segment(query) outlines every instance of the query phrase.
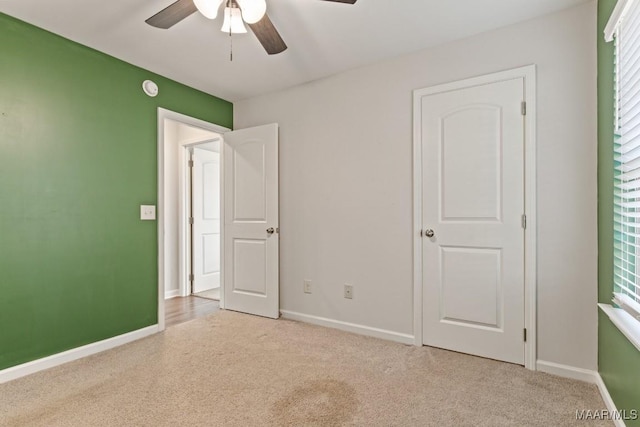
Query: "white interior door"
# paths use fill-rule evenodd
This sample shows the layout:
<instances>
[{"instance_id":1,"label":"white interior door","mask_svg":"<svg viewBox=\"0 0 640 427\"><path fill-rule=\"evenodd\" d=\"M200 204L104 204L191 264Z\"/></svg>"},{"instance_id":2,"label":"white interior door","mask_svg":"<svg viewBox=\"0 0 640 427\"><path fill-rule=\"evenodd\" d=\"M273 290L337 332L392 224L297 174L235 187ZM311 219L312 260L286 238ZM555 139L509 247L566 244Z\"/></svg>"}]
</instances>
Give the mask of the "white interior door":
<instances>
[{"instance_id":1,"label":"white interior door","mask_svg":"<svg viewBox=\"0 0 640 427\"><path fill-rule=\"evenodd\" d=\"M192 184L193 194L193 262L194 276L193 293L197 293L220 287L220 164L220 153L215 151L214 143L210 143L211 147L203 148L193 147L193 180Z\"/></svg>"},{"instance_id":2,"label":"white interior door","mask_svg":"<svg viewBox=\"0 0 640 427\"><path fill-rule=\"evenodd\" d=\"M422 180L422 224L427 236L422 239L423 267L423 344L524 365L524 231L522 222L524 211L524 119L520 105L524 98L524 78L514 79L423 96L421 100Z\"/></svg>"},{"instance_id":3,"label":"white interior door","mask_svg":"<svg viewBox=\"0 0 640 427\"><path fill-rule=\"evenodd\" d=\"M278 185L278 128L277 123L225 133L224 138L224 280L225 308L272 318L279 318L279 240Z\"/></svg>"}]
</instances>

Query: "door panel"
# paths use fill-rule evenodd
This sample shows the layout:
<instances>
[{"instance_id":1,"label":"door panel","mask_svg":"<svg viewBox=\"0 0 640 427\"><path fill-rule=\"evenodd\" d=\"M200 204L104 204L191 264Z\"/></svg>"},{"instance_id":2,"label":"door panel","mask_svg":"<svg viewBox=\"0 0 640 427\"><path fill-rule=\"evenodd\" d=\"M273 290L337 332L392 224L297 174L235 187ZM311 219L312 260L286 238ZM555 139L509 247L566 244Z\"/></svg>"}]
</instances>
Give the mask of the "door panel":
<instances>
[{"instance_id":1,"label":"door panel","mask_svg":"<svg viewBox=\"0 0 640 427\"><path fill-rule=\"evenodd\" d=\"M236 261L234 267L234 273L233 292L240 293L246 293L261 296L266 296L267 292L266 279L266 271L267 255L266 240L234 239L234 258Z\"/></svg>"},{"instance_id":2,"label":"door panel","mask_svg":"<svg viewBox=\"0 0 640 427\"><path fill-rule=\"evenodd\" d=\"M499 162L501 149L501 108L490 105L478 105L468 107L451 113L442 119L441 126L442 131L440 152L442 153L442 188L441 192L442 204L442 220L449 220L500 219L501 203L501 170Z\"/></svg>"},{"instance_id":3,"label":"door panel","mask_svg":"<svg viewBox=\"0 0 640 427\"><path fill-rule=\"evenodd\" d=\"M194 147L193 152L193 237L194 241L193 254L194 281L193 286L193 293L197 293L220 287L220 154L211 150Z\"/></svg>"},{"instance_id":4,"label":"door panel","mask_svg":"<svg viewBox=\"0 0 640 427\"><path fill-rule=\"evenodd\" d=\"M278 128L276 124L273 124L225 133L224 157L225 231L224 240L224 280L225 308L238 311L274 318L279 318L279 266L278 201Z\"/></svg>"},{"instance_id":5,"label":"door panel","mask_svg":"<svg viewBox=\"0 0 640 427\"><path fill-rule=\"evenodd\" d=\"M520 224L524 210L524 121L520 106L524 98L524 79L518 78L484 85L424 96L422 100L421 120L423 189L423 229L433 229L434 237L423 239L423 343L429 345L520 364L524 364L524 230Z\"/></svg>"},{"instance_id":6,"label":"door panel","mask_svg":"<svg viewBox=\"0 0 640 427\"><path fill-rule=\"evenodd\" d=\"M202 180L203 188L208 188L208 190L203 193L203 218L209 220L218 221L217 230L219 230L220 210L220 174L219 153L214 153L215 155L211 160L203 164L203 176Z\"/></svg>"},{"instance_id":7,"label":"door panel","mask_svg":"<svg viewBox=\"0 0 640 427\"><path fill-rule=\"evenodd\" d=\"M204 266L203 270L204 274L219 273L220 271L220 235L219 233L203 235L203 254L209 254L212 256L204 256Z\"/></svg>"},{"instance_id":8,"label":"door panel","mask_svg":"<svg viewBox=\"0 0 640 427\"><path fill-rule=\"evenodd\" d=\"M248 141L236 147L233 154L233 164L235 188L233 216L234 221L266 221L266 199L267 195L266 191L265 142L260 140Z\"/></svg>"},{"instance_id":9,"label":"door panel","mask_svg":"<svg viewBox=\"0 0 640 427\"><path fill-rule=\"evenodd\" d=\"M440 269L442 276L441 318L451 323L462 323L480 325L499 328L501 323L501 305L498 297L501 293L500 285L501 257L501 250L480 248L441 247L440 259L441 263Z\"/></svg>"}]
</instances>

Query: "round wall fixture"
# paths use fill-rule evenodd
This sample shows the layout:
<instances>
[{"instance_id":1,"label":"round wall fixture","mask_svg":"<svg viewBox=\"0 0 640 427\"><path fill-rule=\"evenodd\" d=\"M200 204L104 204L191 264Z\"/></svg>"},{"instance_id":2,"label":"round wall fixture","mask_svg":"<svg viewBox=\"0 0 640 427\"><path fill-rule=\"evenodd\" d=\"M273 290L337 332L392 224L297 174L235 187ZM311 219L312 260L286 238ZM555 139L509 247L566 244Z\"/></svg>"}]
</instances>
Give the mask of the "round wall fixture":
<instances>
[{"instance_id":1,"label":"round wall fixture","mask_svg":"<svg viewBox=\"0 0 640 427\"><path fill-rule=\"evenodd\" d=\"M157 96L159 91L158 87L153 81L149 80L145 80L142 85L143 90L148 96L153 97Z\"/></svg>"}]
</instances>

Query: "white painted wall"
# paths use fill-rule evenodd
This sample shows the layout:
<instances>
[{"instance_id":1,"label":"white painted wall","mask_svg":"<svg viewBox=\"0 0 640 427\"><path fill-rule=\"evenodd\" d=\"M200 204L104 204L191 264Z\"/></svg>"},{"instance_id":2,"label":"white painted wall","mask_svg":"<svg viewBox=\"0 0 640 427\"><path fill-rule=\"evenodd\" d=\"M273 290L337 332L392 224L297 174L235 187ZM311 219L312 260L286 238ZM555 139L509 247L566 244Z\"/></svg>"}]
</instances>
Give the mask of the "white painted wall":
<instances>
[{"instance_id":1,"label":"white painted wall","mask_svg":"<svg viewBox=\"0 0 640 427\"><path fill-rule=\"evenodd\" d=\"M162 208L165 216L165 238L167 243L164 248L165 298L179 296L179 208L180 204L179 197L179 152L184 149L181 144L190 143L215 138L218 134L171 120L166 118L164 125L165 138L164 149L164 158L165 166L164 170L165 196Z\"/></svg>"},{"instance_id":2,"label":"white painted wall","mask_svg":"<svg viewBox=\"0 0 640 427\"><path fill-rule=\"evenodd\" d=\"M412 90L530 64L537 64L538 76L538 359L585 369L597 368L596 266L597 262L596 166L596 4L592 2L565 11L289 89L236 103L233 110L236 129L278 121L280 125L281 309L412 335ZM355 286L354 300L343 299L343 284L347 281ZM303 279L313 280L313 294L303 294Z\"/></svg>"}]
</instances>

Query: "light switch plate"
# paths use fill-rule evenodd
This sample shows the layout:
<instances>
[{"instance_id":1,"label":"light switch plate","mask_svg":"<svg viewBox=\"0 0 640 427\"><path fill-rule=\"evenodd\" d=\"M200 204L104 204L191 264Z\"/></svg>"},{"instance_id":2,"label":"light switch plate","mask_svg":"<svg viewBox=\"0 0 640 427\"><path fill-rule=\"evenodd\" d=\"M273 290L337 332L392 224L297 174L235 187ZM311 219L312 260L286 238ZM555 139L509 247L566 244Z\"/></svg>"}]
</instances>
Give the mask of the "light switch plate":
<instances>
[{"instance_id":1,"label":"light switch plate","mask_svg":"<svg viewBox=\"0 0 640 427\"><path fill-rule=\"evenodd\" d=\"M156 218L156 206L152 205L141 205L140 208L140 219L143 220L155 220Z\"/></svg>"}]
</instances>

